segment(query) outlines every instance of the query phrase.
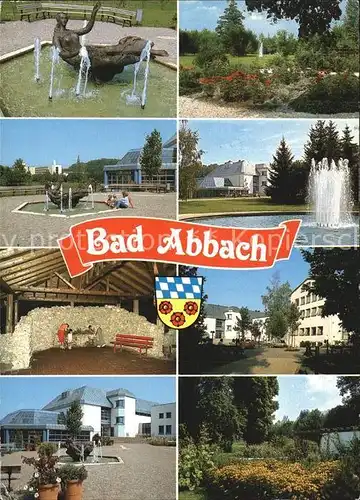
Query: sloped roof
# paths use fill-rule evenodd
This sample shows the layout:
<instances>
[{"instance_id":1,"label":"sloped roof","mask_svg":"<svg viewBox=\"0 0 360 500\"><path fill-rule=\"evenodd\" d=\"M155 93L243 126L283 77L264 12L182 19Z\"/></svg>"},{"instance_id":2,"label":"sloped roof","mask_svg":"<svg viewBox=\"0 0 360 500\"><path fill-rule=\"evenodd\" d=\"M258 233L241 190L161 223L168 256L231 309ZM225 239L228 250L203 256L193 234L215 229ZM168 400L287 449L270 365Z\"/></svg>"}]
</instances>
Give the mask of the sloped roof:
<instances>
[{"instance_id":1,"label":"sloped roof","mask_svg":"<svg viewBox=\"0 0 360 500\"><path fill-rule=\"evenodd\" d=\"M213 304L205 303L205 313L207 317L218 319L225 319L224 314L230 310L240 313L240 308L236 306L225 306ZM254 319L266 317L266 315L264 312L258 311L249 310L249 313L252 320Z\"/></svg>"},{"instance_id":2,"label":"sloped roof","mask_svg":"<svg viewBox=\"0 0 360 500\"><path fill-rule=\"evenodd\" d=\"M31 409L21 409L8 414L0 421L0 425L4 425L9 424L13 425L17 424L28 425L57 424L58 413L51 411L46 411Z\"/></svg>"},{"instance_id":3,"label":"sloped roof","mask_svg":"<svg viewBox=\"0 0 360 500\"><path fill-rule=\"evenodd\" d=\"M150 417L151 413L151 409L153 406L157 406L159 403L149 401L141 399L137 399L136 402L136 413L148 414Z\"/></svg>"},{"instance_id":4,"label":"sloped roof","mask_svg":"<svg viewBox=\"0 0 360 500\"><path fill-rule=\"evenodd\" d=\"M244 172L244 163L241 159L240 161L232 162L228 162L218 166L210 173L209 173L207 177L227 177L233 175L239 174Z\"/></svg>"},{"instance_id":5,"label":"sloped roof","mask_svg":"<svg viewBox=\"0 0 360 500\"><path fill-rule=\"evenodd\" d=\"M225 178L207 176L198 181L198 187L201 188L217 188L224 187L225 183Z\"/></svg>"},{"instance_id":6,"label":"sloped roof","mask_svg":"<svg viewBox=\"0 0 360 500\"><path fill-rule=\"evenodd\" d=\"M135 395L126 389L120 388L121 389L117 389L110 391L106 392L106 397L109 398L117 396L123 396L130 397L135 399L136 397Z\"/></svg>"},{"instance_id":7,"label":"sloped roof","mask_svg":"<svg viewBox=\"0 0 360 500\"><path fill-rule=\"evenodd\" d=\"M59 395L53 400L49 403L42 409L47 410L56 410L68 407L72 403L75 401L79 401L81 404L85 404L110 408L112 408L112 405L106 396L106 392L101 389L85 386L78 388L65 391Z\"/></svg>"}]
</instances>

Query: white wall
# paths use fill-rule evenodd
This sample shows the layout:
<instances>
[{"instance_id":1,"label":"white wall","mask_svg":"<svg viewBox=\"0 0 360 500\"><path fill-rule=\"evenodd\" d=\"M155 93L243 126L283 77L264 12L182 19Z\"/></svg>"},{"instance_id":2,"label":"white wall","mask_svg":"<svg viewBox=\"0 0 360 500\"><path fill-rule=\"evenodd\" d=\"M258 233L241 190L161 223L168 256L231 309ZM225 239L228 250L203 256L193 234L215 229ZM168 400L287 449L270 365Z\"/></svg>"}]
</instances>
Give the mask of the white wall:
<instances>
[{"instance_id":1,"label":"white wall","mask_svg":"<svg viewBox=\"0 0 360 500\"><path fill-rule=\"evenodd\" d=\"M157 405L152 407L151 412L151 435L155 437L176 437L177 433L176 418L176 403L168 403L170 404ZM171 435L166 435L166 425L171 425ZM159 426L164 425L164 435L159 435ZM171 412L171 418L166 418L166 413ZM164 418L160 419L158 415L163 412Z\"/></svg>"},{"instance_id":2,"label":"white wall","mask_svg":"<svg viewBox=\"0 0 360 500\"><path fill-rule=\"evenodd\" d=\"M90 434L90 440L93 435L97 433L101 434L101 406L96 406L85 404L80 404L83 412L83 416L82 423L85 426L93 426L94 432Z\"/></svg>"},{"instance_id":3,"label":"white wall","mask_svg":"<svg viewBox=\"0 0 360 500\"><path fill-rule=\"evenodd\" d=\"M204 321L205 327L207 333L210 338L214 337L215 339L216 323L216 318L206 317ZM210 333L213 332L215 333Z\"/></svg>"},{"instance_id":4,"label":"white wall","mask_svg":"<svg viewBox=\"0 0 360 500\"><path fill-rule=\"evenodd\" d=\"M346 431L336 432L325 434L321 437L320 443L320 447L322 451L336 454L337 452L338 443L344 444L348 443L355 438L360 439L360 431L353 430L351 431Z\"/></svg>"},{"instance_id":5,"label":"white wall","mask_svg":"<svg viewBox=\"0 0 360 500\"><path fill-rule=\"evenodd\" d=\"M239 332L235 331L234 328L237 324L237 318L241 318L241 314L238 312L232 311L230 308L229 310L225 312L225 326L224 339L229 340L231 340L238 337L239 336Z\"/></svg>"}]
</instances>

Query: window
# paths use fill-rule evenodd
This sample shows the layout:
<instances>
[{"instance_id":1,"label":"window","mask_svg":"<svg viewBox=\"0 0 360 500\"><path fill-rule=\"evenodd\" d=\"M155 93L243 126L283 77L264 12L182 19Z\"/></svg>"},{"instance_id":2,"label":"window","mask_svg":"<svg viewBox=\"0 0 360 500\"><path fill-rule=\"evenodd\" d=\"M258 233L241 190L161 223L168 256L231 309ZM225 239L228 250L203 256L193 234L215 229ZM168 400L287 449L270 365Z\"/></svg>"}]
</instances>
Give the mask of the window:
<instances>
[{"instance_id":1,"label":"window","mask_svg":"<svg viewBox=\"0 0 360 500\"><path fill-rule=\"evenodd\" d=\"M316 327L311 327L311 335L316 335Z\"/></svg>"},{"instance_id":2,"label":"window","mask_svg":"<svg viewBox=\"0 0 360 500\"><path fill-rule=\"evenodd\" d=\"M310 295L307 295L306 298L306 304L310 303Z\"/></svg>"},{"instance_id":3,"label":"window","mask_svg":"<svg viewBox=\"0 0 360 500\"><path fill-rule=\"evenodd\" d=\"M299 299L295 299L295 302L298 307L299 305L300 300Z\"/></svg>"},{"instance_id":4,"label":"window","mask_svg":"<svg viewBox=\"0 0 360 500\"><path fill-rule=\"evenodd\" d=\"M306 336L310 335L310 328L308 327L306 328L305 329L305 334Z\"/></svg>"},{"instance_id":5,"label":"window","mask_svg":"<svg viewBox=\"0 0 360 500\"><path fill-rule=\"evenodd\" d=\"M117 400L116 402L116 406L117 408L121 408L124 409L124 401L122 398L121 400Z\"/></svg>"},{"instance_id":6,"label":"window","mask_svg":"<svg viewBox=\"0 0 360 500\"><path fill-rule=\"evenodd\" d=\"M305 316L305 310L301 310L300 317L302 320Z\"/></svg>"},{"instance_id":7,"label":"window","mask_svg":"<svg viewBox=\"0 0 360 500\"><path fill-rule=\"evenodd\" d=\"M232 325L227 325L227 326L226 330L229 331L233 330L232 329Z\"/></svg>"},{"instance_id":8,"label":"window","mask_svg":"<svg viewBox=\"0 0 360 500\"><path fill-rule=\"evenodd\" d=\"M168 412L166 413L166 417L167 419L171 418L171 414L172 416L171 412Z\"/></svg>"},{"instance_id":9,"label":"window","mask_svg":"<svg viewBox=\"0 0 360 500\"><path fill-rule=\"evenodd\" d=\"M232 320L232 314L227 314L227 318L228 320Z\"/></svg>"},{"instance_id":10,"label":"window","mask_svg":"<svg viewBox=\"0 0 360 500\"><path fill-rule=\"evenodd\" d=\"M161 425L159 426L159 430L158 434L160 435L164 435L164 427L165 426Z\"/></svg>"},{"instance_id":11,"label":"window","mask_svg":"<svg viewBox=\"0 0 360 500\"><path fill-rule=\"evenodd\" d=\"M317 310L316 306L315 308L312 308L311 311L311 315L312 317L316 316Z\"/></svg>"},{"instance_id":12,"label":"window","mask_svg":"<svg viewBox=\"0 0 360 500\"><path fill-rule=\"evenodd\" d=\"M159 419L163 419L164 417L164 413L159 413Z\"/></svg>"},{"instance_id":13,"label":"window","mask_svg":"<svg viewBox=\"0 0 360 500\"><path fill-rule=\"evenodd\" d=\"M267 186L267 181L262 181L261 186Z\"/></svg>"},{"instance_id":14,"label":"window","mask_svg":"<svg viewBox=\"0 0 360 500\"><path fill-rule=\"evenodd\" d=\"M324 327L320 326L319 325L317 334L319 335L323 335L323 328Z\"/></svg>"},{"instance_id":15,"label":"window","mask_svg":"<svg viewBox=\"0 0 360 500\"><path fill-rule=\"evenodd\" d=\"M310 309L306 309L306 310L305 313L306 311L305 317L310 317Z\"/></svg>"},{"instance_id":16,"label":"window","mask_svg":"<svg viewBox=\"0 0 360 500\"><path fill-rule=\"evenodd\" d=\"M166 425L166 435L171 435L172 433L172 426L170 425Z\"/></svg>"},{"instance_id":17,"label":"window","mask_svg":"<svg viewBox=\"0 0 360 500\"><path fill-rule=\"evenodd\" d=\"M323 308L323 306L319 306L321 307L318 307L317 313L320 317L321 316Z\"/></svg>"},{"instance_id":18,"label":"window","mask_svg":"<svg viewBox=\"0 0 360 500\"><path fill-rule=\"evenodd\" d=\"M301 297L301 305L304 305L305 303L305 297Z\"/></svg>"},{"instance_id":19,"label":"window","mask_svg":"<svg viewBox=\"0 0 360 500\"><path fill-rule=\"evenodd\" d=\"M303 336L304 334L304 328L300 328L300 336Z\"/></svg>"},{"instance_id":20,"label":"window","mask_svg":"<svg viewBox=\"0 0 360 500\"><path fill-rule=\"evenodd\" d=\"M119 416L117 417L116 418L116 424L124 425L125 421L124 423L124 416Z\"/></svg>"}]
</instances>

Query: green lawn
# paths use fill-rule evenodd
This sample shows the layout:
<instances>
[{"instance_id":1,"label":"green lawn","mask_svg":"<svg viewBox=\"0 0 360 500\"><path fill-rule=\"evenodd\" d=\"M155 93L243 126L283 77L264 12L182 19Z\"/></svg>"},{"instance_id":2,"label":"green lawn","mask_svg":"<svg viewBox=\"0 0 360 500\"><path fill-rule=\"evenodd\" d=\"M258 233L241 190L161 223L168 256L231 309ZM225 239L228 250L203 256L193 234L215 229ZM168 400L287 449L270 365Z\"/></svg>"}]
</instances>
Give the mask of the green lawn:
<instances>
[{"instance_id":1,"label":"green lawn","mask_svg":"<svg viewBox=\"0 0 360 500\"><path fill-rule=\"evenodd\" d=\"M142 26L157 27L173 27L173 18L177 11L177 4L176 0L107 0L102 2L102 6L115 6L113 7L129 10L143 9L143 15ZM3 0L1 20L15 20L20 18L18 14L13 0ZM62 4L67 3L75 5L83 4L94 5L96 0L89 2L89 0L60 0L57 2ZM23 3L36 3L34 2L27 1ZM54 0L54 4L58 3Z\"/></svg>"},{"instance_id":2,"label":"green lawn","mask_svg":"<svg viewBox=\"0 0 360 500\"><path fill-rule=\"evenodd\" d=\"M179 212L181 214L214 213L221 212L272 211L291 212L306 211L308 207L305 205L278 205L270 203L270 198L242 198L238 199L197 199L186 201L180 201Z\"/></svg>"},{"instance_id":3,"label":"green lawn","mask_svg":"<svg viewBox=\"0 0 360 500\"><path fill-rule=\"evenodd\" d=\"M273 55L266 55L265 54L263 58L259 58L257 54L253 54L251 55L247 55L242 57L228 56L231 66L235 67L239 65L250 67L255 65L261 67L271 66L271 62L274 57ZM186 55L184 56L180 56L179 60L181 65L185 67L189 67L194 65L195 55Z\"/></svg>"},{"instance_id":4,"label":"green lawn","mask_svg":"<svg viewBox=\"0 0 360 500\"><path fill-rule=\"evenodd\" d=\"M206 489L201 488L194 491L180 491L179 494L179 500L207 500L207 496L205 490Z\"/></svg>"}]
</instances>

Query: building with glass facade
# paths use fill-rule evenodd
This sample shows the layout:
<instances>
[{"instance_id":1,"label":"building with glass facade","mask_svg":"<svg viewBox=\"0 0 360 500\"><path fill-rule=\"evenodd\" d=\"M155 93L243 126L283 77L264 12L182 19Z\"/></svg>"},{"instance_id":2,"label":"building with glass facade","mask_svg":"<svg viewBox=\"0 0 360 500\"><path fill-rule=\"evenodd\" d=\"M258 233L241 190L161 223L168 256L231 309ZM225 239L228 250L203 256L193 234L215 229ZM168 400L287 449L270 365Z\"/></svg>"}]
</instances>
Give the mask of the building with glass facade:
<instances>
[{"instance_id":1,"label":"building with glass facade","mask_svg":"<svg viewBox=\"0 0 360 500\"><path fill-rule=\"evenodd\" d=\"M177 138L175 134L166 142L163 145L162 159L163 161L161 169L156 179L148 179L146 175L142 170L140 160L142 148L129 150L125 155L117 164L104 166L104 184L106 189L111 190L121 189L123 186L134 185L158 184L166 186L168 190L176 190L177 147Z\"/></svg>"},{"instance_id":2,"label":"building with glass facade","mask_svg":"<svg viewBox=\"0 0 360 500\"><path fill-rule=\"evenodd\" d=\"M60 414L65 415L71 404L76 400L80 403L83 413L81 434L76 438L80 441L89 441L96 432L103 436L124 437L134 437L138 435L150 434L152 409L157 403L137 398L134 394L123 388L107 391L101 389L84 386L79 388L65 391L52 400L40 410L18 410L7 415L0 421L1 431L1 442L6 444L16 442L21 434L23 443L30 443L46 441L60 442L66 440L69 436L65 425L58 423Z\"/></svg>"}]
</instances>

